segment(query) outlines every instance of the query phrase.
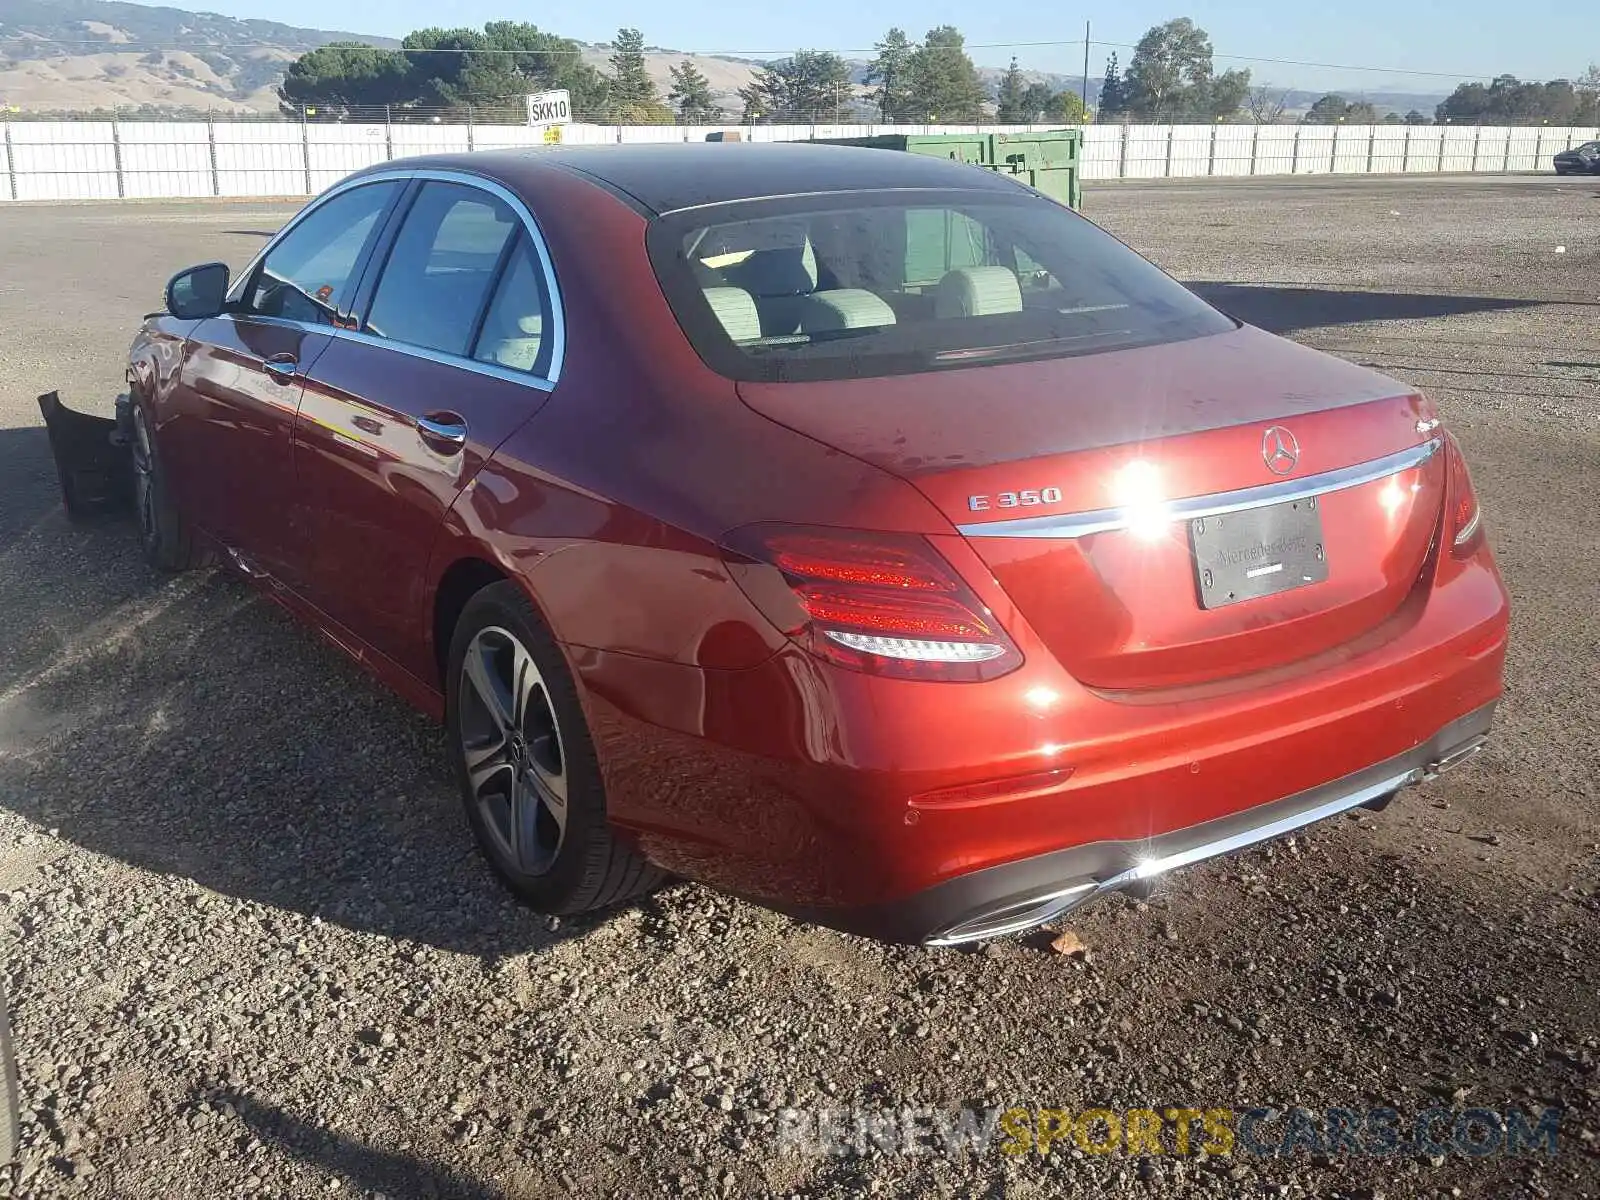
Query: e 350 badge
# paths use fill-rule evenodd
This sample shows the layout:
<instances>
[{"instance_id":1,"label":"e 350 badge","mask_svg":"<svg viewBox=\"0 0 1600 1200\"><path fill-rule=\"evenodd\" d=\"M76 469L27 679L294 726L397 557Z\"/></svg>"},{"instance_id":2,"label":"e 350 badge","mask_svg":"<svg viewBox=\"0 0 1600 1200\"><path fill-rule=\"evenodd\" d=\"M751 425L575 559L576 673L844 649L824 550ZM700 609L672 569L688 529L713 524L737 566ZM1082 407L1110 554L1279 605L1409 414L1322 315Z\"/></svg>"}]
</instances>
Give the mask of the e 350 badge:
<instances>
[{"instance_id":1,"label":"e 350 badge","mask_svg":"<svg viewBox=\"0 0 1600 1200\"><path fill-rule=\"evenodd\" d=\"M1064 497L1060 487L1046 487L1041 489L1030 489L969 496L968 503L970 511L985 511L993 508L1006 509L1030 507L1060 503Z\"/></svg>"}]
</instances>

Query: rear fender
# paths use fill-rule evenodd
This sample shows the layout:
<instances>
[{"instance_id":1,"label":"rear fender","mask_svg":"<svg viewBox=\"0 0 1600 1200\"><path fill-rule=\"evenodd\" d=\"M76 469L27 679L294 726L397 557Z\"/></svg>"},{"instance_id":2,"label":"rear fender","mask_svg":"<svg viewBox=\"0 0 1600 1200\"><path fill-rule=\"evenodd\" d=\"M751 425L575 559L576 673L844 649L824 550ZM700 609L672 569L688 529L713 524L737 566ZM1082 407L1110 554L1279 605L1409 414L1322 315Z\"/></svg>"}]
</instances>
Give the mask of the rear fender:
<instances>
[{"instance_id":1,"label":"rear fender","mask_svg":"<svg viewBox=\"0 0 1600 1200\"><path fill-rule=\"evenodd\" d=\"M131 448L131 399L126 395L117 397L115 418L95 416L70 409L63 404L57 391L38 396L68 515L76 520L131 508L134 494Z\"/></svg>"}]
</instances>

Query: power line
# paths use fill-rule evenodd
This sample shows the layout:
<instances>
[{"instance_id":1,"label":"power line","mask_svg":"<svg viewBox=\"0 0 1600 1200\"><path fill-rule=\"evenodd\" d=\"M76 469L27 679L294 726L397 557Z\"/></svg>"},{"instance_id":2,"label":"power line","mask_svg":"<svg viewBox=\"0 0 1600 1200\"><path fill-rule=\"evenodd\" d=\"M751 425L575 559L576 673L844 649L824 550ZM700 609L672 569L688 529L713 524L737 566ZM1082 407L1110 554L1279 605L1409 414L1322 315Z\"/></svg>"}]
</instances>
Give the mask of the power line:
<instances>
[{"instance_id":1,"label":"power line","mask_svg":"<svg viewBox=\"0 0 1600 1200\"><path fill-rule=\"evenodd\" d=\"M1214 52L1212 57L1234 61L1345 71L1360 71L1395 75L1431 77L1462 80L1492 80L1500 76L1405 68L1352 65L1222 53ZM1125 49L1138 49L1136 44L1097 42L1093 44L1110 48ZM1076 42L1069 42L1064 45L1076 45Z\"/></svg>"}]
</instances>

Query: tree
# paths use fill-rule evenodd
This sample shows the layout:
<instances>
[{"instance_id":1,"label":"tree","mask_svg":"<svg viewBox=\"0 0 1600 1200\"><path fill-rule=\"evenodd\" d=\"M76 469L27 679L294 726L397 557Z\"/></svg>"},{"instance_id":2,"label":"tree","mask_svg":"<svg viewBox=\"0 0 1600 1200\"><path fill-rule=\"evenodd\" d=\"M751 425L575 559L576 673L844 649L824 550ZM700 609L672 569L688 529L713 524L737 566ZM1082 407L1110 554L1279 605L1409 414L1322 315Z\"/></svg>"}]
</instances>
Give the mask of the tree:
<instances>
[{"instance_id":1,"label":"tree","mask_svg":"<svg viewBox=\"0 0 1600 1200\"><path fill-rule=\"evenodd\" d=\"M286 112L297 113L309 106L328 109L340 116L353 106L381 107L406 103L410 98L408 87L409 63L403 54L355 43L335 43L309 51L289 65L277 93Z\"/></svg>"},{"instance_id":2,"label":"tree","mask_svg":"<svg viewBox=\"0 0 1600 1200\"><path fill-rule=\"evenodd\" d=\"M1099 97L1099 120L1105 120L1121 115L1126 111L1128 98L1125 84L1121 74L1117 55L1114 51L1109 58Z\"/></svg>"},{"instance_id":3,"label":"tree","mask_svg":"<svg viewBox=\"0 0 1600 1200\"><path fill-rule=\"evenodd\" d=\"M1373 124L1379 121L1375 107L1369 102L1347 102L1342 95L1328 93L1315 102L1304 118L1304 124L1331 124L1338 123L1361 124Z\"/></svg>"},{"instance_id":4,"label":"tree","mask_svg":"<svg viewBox=\"0 0 1600 1200\"><path fill-rule=\"evenodd\" d=\"M1585 72L1574 84L1578 104L1576 118L1577 122L1593 125L1600 125L1600 65L1591 63Z\"/></svg>"},{"instance_id":5,"label":"tree","mask_svg":"<svg viewBox=\"0 0 1600 1200\"><path fill-rule=\"evenodd\" d=\"M1488 86L1476 82L1462 84L1435 110L1439 123L1470 124L1521 125L1546 123L1556 125L1580 125L1600 123L1600 91L1590 86L1588 75L1576 85L1566 80L1553 80L1545 83L1523 82L1510 75L1496 77ZM1600 78L1596 78L1596 87L1600 87Z\"/></svg>"},{"instance_id":6,"label":"tree","mask_svg":"<svg viewBox=\"0 0 1600 1200\"><path fill-rule=\"evenodd\" d=\"M1405 123L1409 125L1427 125L1432 124L1432 119L1426 116L1416 109L1408 111L1404 119Z\"/></svg>"},{"instance_id":7,"label":"tree","mask_svg":"<svg viewBox=\"0 0 1600 1200\"><path fill-rule=\"evenodd\" d=\"M662 103L655 83L648 73L645 62L643 34L635 28L620 28L612 45L609 105L614 119L619 123L661 123L663 118L670 120L671 113Z\"/></svg>"},{"instance_id":8,"label":"tree","mask_svg":"<svg viewBox=\"0 0 1600 1200\"><path fill-rule=\"evenodd\" d=\"M602 114L609 100L609 82L599 71L582 61L577 43L541 30L531 23L508 21L487 22L484 30L489 49L495 51L501 67L512 69L506 85L514 99L540 90L563 89L570 91L574 115L591 116Z\"/></svg>"},{"instance_id":9,"label":"tree","mask_svg":"<svg viewBox=\"0 0 1600 1200\"><path fill-rule=\"evenodd\" d=\"M1013 55L1008 69L1002 79L998 90L996 119L1001 124L1029 124L1029 118L1024 113L1023 104L1027 89L1027 84L1018 65L1018 61Z\"/></svg>"},{"instance_id":10,"label":"tree","mask_svg":"<svg viewBox=\"0 0 1600 1200\"><path fill-rule=\"evenodd\" d=\"M1034 82L1029 84L1022 96L1020 106L1023 123L1031 124L1045 118L1057 96L1047 84L1040 82Z\"/></svg>"},{"instance_id":11,"label":"tree","mask_svg":"<svg viewBox=\"0 0 1600 1200\"><path fill-rule=\"evenodd\" d=\"M747 121L768 117L810 122L820 115L840 113L851 98L849 67L839 55L827 51L801 50L788 59L770 64L757 75L750 86L739 93L745 101Z\"/></svg>"},{"instance_id":12,"label":"tree","mask_svg":"<svg viewBox=\"0 0 1600 1200\"><path fill-rule=\"evenodd\" d=\"M1137 116L1159 121L1182 115L1191 94L1209 83L1212 73L1212 47L1208 36L1188 18L1179 18L1150 29L1137 44L1126 78L1129 106Z\"/></svg>"},{"instance_id":13,"label":"tree","mask_svg":"<svg viewBox=\"0 0 1600 1200\"><path fill-rule=\"evenodd\" d=\"M1209 36L1189 18L1179 18L1151 28L1138 43L1125 77L1128 109L1142 119L1157 121L1212 119L1234 115L1244 103L1249 90L1250 71L1231 70L1218 77L1213 72L1213 50Z\"/></svg>"},{"instance_id":14,"label":"tree","mask_svg":"<svg viewBox=\"0 0 1600 1200\"><path fill-rule=\"evenodd\" d=\"M952 26L945 25L930 30L921 45L910 56L907 106L911 114L929 121L953 123L977 122L983 115L985 92L975 66L965 50L963 36Z\"/></svg>"},{"instance_id":15,"label":"tree","mask_svg":"<svg viewBox=\"0 0 1600 1200\"><path fill-rule=\"evenodd\" d=\"M1002 124L1031 124L1043 120L1083 123L1084 112L1081 100L1074 92L1056 93L1045 83L1026 81L1014 58L1002 79L998 91L996 120ZM1064 103L1070 95L1072 103Z\"/></svg>"},{"instance_id":16,"label":"tree","mask_svg":"<svg viewBox=\"0 0 1600 1200\"><path fill-rule=\"evenodd\" d=\"M1314 103L1303 118L1303 124L1332 124L1344 121L1353 106L1340 94L1325 94Z\"/></svg>"},{"instance_id":17,"label":"tree","mask_svg":"<svg viewBox=\"0 0 1600 1200\"><path fill-rule=\"evenodd\" d=\"M610 60L611 74L607 79L607 113L614 122L626 124L667 124L673 121L673 112L662 100L656 85L646 69L644 39L639 30L625 27L619 30L613 42Z\"/></svg>"},{"instance_id":18,"label":"tree","mask_svg":"<svg viewBox=\"0 0 1600 1200\"><path fill-rule=\"evenodd\" d=\"M1235 117L1244 107L1250 90L1251 71L1230 69L1212 80L1197 98L1199 102L1198 115L1220 120Z\"/></svg>"},{"instance_id":19,"label":"tree","mask_svg":"<svg viewBox=\"0 0 1600 1200\"><path fill-rule=\"evenodd\" d=\"M352 108L389 108L394 118L404 120L409 109L450 110L489 109L502 119L521 120L523 97L532 92L566 87L572 94L574 112L584 115L599 113L605 105L606 81L580 60L578 44L521 22L490 22L482 30L429 28L409 33L398 52L351 44L334 45L311 51L290 65L278 93L286 108L296 112L309 105L335 117L349 115Z\"/></svg>"},{"instance_id":20,"label":"tree","mask_svg":"<svg viewBox=\"0 0 1600 1200\"><path fill-rule=\"evenodd\" d=\"M707 78L692 62L686 59L678 65L669 68L672 84L668 97L669 101L676 105L679 117L686 123L701 123L713 120L719 113L712 96Z\"/></svg>"},{"instance_id":21,"label":"tree","mask_svg":"<svg viewBox=\"0 0 1600 1200\"><path fill-rule=\"evenodd\" d=\"M1246 107L1253 122L1257 124L1277 124L1282 120L1287 107L1288 94L1286 90L1273 88L1269 83L1251 90Z\"/></svg>"},{"instance_id":22,"label":"tree","mask_svg":"<svg viewBox=\"0 0 1600 1200\"><path fill-rule=\"evenodd\" d=\"M1088 119L1088 111L1079 92L1068 89L1054 96L1048 110L1049 120L1071 125L1085 124Z\"/></svg>"},{"instance_id":23,"label":"tree","mask_svg":"<svg viewBox=\"0 0 1600 1200\"><path fill-rule=\"evenodd\" d=\"M902 30L897 27L889 30L882 41L875 45L876 55L867 68L864 82L879 85L869 96L877 106L883 123L897 123L903 118L910 78L910 62L915 49Z\"/></svg>"},{"instance_id":24,"label":"tree","mask_svg":"<svg viewBox=\"0 0 1600 1200\"><path fill-rule=\"evenodd\" d=\"M754 124L770 120L774 111L772 97L766 85L766 72L758 72L747 86L738 89L737 95L742 103L742 119L744 123Z\"/></svg>"}]
</instances>

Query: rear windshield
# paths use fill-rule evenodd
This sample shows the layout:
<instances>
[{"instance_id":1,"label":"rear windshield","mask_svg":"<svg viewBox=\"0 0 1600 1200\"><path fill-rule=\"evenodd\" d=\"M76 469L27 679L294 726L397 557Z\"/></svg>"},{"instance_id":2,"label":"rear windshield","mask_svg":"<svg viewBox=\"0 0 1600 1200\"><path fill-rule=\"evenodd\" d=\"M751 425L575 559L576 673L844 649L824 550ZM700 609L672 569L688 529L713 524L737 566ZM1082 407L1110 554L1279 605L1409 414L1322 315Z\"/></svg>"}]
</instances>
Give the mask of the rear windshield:
<instances>
[{"instance_id":1,"label":"rear windshield","mask_svg":"<svg viewBox=\"0 0 1600 1200\"><path fill-rule=\"evenodd\" d=\"M1189 339L1233 329L1235 324L1093 224L1049 199L1021 194L1014 198L969 192L904 192L756 201L673 214L656 222L649 235L651 258L669 301L695 349L711 368L737 380L792 381L891 375L1007 361L1080 355Z\"/></svg>"}]
</instances>

